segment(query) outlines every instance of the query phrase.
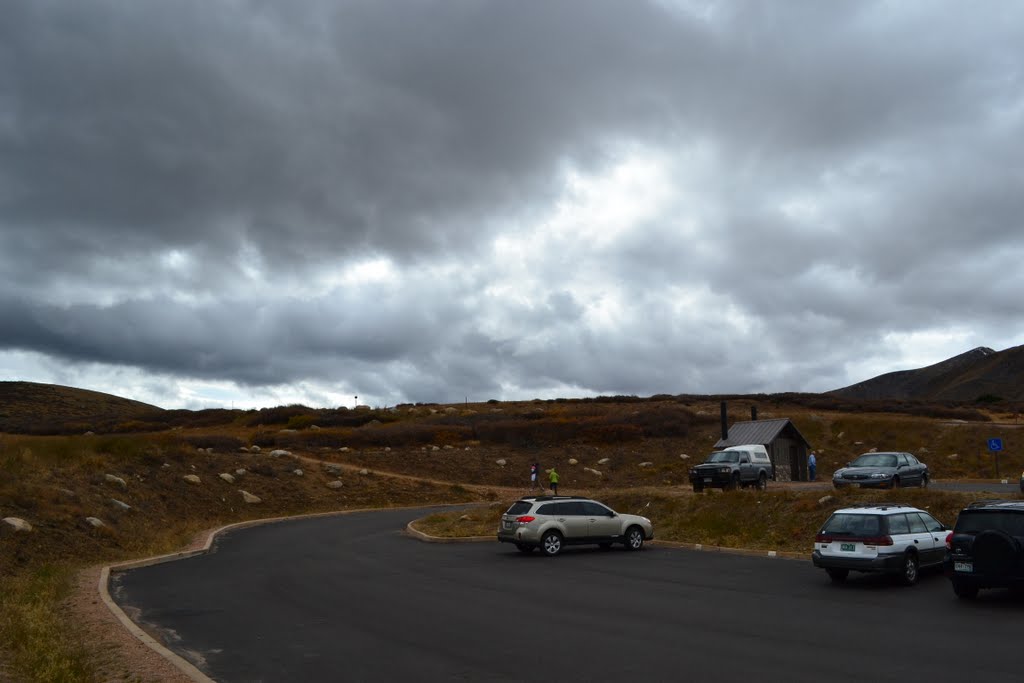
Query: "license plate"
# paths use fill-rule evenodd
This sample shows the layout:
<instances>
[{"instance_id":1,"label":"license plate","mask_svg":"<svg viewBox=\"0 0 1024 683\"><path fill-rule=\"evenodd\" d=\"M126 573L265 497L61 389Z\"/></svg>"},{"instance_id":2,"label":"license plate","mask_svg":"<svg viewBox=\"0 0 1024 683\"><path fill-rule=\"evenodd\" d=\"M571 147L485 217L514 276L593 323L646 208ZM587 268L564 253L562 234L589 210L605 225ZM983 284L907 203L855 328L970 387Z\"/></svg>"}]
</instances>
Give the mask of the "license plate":
<instances>
[{"instance_id":1,"label":"license plate","mask_svg":"<svg viewBox=\"0 0 1024 683\"><path fill-rule=\"evenodd\" d=\"M506 529L510 529L514 526L513 525L511 521L504 521L502 526Z\"/></svg>"},{"instance_id":2,"label":"license plate","mask_svg":"<svg viewBox=\"0 0 1024 683\"><path fill-rule=\"evenodd\" d=\"M847 551L852 552L856 550L856 545L853 543L840 543L840 551Z\"/></svg>"},{"instance_id":3,"label":"license plate","mask_svg":"<svg viewBox=\"0 0 1024 683\"><path fill-rule=\"evenodd\" d=\"M712 482L712 478L708 477L704 478L704 480L705 483L710 483Z\"/></svg>"},{"instance_id":4,"label":"license plate","mask_svg":"<svg viewBox=\"0 0 1024 683\"><path fill-rule=\"evenodd\" d=\"M969 562L954 562L954 571L958 572L967 573L973 573L973 563Z\"/></svg>"}]
</instances>

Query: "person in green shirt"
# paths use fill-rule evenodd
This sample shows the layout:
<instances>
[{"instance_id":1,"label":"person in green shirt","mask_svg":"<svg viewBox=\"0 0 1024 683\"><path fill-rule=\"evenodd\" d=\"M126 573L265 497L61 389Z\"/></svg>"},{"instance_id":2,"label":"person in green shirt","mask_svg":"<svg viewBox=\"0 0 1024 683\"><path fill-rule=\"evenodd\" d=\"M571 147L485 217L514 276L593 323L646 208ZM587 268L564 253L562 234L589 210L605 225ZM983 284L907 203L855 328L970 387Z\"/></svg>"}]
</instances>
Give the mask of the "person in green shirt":
<instances>
[{"instance_id":1,"label":"person in green shirt","mask_svg":"<svg viewBox=\"0 0 1024 683\"><path fill-rule=\"evenodd\" d=\"M557 472L553 466L549 471L549 475L550 487L552 489L553 495L557 495L558 491L559 476Z\"/></svg>"}]
</instances>

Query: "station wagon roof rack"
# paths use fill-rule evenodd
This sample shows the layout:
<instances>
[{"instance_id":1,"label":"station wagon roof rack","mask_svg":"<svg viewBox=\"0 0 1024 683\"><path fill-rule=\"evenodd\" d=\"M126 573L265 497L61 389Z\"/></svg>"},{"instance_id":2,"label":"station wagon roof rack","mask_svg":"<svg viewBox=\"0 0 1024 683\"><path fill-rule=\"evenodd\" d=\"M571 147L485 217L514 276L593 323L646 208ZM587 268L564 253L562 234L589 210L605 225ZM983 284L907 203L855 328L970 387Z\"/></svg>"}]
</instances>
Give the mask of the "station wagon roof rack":
<instances>
[{"instance_id":1,"label":"station wagon roof rack","mask_svg":"<svg viewBox=\"0 0 1024 683\"><path fill-rule=\"evenodd\" d=\"M894 508L914 508L915 506L903 503L884 502L882 503L858 503L846 506L846 508L877 508L881 509Z\"/></svg>"},{"instance_id":2,"label":"station wagon roof rack","mask_svg":"<svg viewBox=\"0 0 1024 683\"><path fill-rule=\"evenodd\" d=\"M520 499L522 500L545 501L566 500L586 499L584 497L567 495L560 496L548 495L543 495L539 496L527 496Z\"/></svg>"}]
</instances>

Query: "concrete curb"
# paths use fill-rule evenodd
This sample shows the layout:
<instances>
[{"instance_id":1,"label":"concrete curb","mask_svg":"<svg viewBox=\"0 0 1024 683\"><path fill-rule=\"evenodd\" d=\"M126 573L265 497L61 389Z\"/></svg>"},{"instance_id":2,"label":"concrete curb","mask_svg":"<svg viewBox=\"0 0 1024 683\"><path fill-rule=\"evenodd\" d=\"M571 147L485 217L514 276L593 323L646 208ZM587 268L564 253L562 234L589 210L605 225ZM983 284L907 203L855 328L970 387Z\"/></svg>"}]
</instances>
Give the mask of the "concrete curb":
<instances>
[{"instance_id":1,"label":"concrete curb","mask_svg":"<svg viewBox=\"0 0 1024 683\"><path fill-rule=\"evenodd\" d=\"M389 510L417 509L431 507L450 507L454 504L431 504L390 508L364 508L257 519L234 523L213 530L208 533L201 547L157 556L107 565L101 567L98 589L101 600L129 633L168 661L191 680L197 683L216 683L191 663L162 644L147 633L130 618L113 599L109 592L109 581L112 573L184 559L207 553L218 535L230 531L286 521L344 515L356 513Z\"/></svg>"},{"instance_id":2,"label":"concrete curb","mask_svg":"<svg viewBox=\"0 0 1024 683\"><path fill-rule=\"evenodd\" d=\"M654 540L649 543L656 545L674 548L710 552L716 552L737 555L801 561L810 561L810 552L804 553L785 551L744 549L727 547L659 540ZM406 533L420 541L434 543L486 542L495 541L497 536L443 537L432 536L416 529L414 525L421 519L410 521L406 528Z\"/></svg>"}]
</instances>

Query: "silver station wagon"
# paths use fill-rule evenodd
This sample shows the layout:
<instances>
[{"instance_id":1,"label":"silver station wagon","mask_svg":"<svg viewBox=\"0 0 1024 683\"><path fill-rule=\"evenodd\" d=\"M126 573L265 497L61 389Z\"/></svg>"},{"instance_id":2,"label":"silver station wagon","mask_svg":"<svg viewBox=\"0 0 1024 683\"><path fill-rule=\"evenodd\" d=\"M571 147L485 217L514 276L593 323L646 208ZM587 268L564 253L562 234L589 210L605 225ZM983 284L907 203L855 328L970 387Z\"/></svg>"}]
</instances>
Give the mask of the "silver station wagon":
<instances>
[{"instance_id":1,"label":"silver station wagon","mask_svg":"<svg viewBox=\"0 0 1024 683\"><path fill-rule=\"evenodd\" d=\"M497 534L498 542L513 543L520 552L529 553L539 547L545 556L556 556L566 545L593 544L606 549L617 543L622 543L627 550L640 550L646 540L651 540L654 536L652 523L648 518L637 515L618 513L602 503L587 498L568 496L539 496L523 498L517 501L502 515Z\"/></svg>"}]
</instances>

